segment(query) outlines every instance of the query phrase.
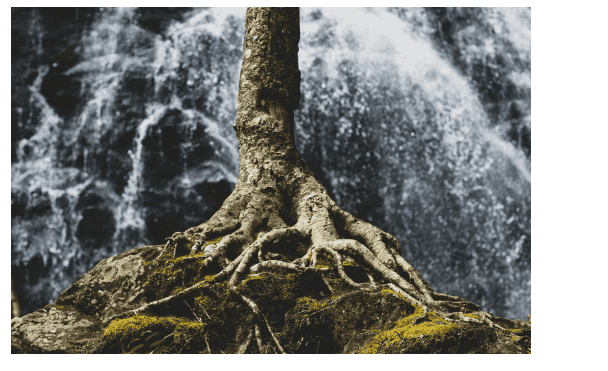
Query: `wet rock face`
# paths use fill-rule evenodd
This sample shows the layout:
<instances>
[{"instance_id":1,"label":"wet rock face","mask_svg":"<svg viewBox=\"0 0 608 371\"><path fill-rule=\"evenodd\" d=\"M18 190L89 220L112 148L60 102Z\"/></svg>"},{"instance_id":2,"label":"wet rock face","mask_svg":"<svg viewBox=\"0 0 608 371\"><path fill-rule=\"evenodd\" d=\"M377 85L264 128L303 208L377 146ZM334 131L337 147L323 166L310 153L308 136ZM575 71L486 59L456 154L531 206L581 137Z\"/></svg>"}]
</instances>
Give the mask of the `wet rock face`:
<instances>
[{"instance_id":1,"label":"wet rock face","mask_svg":"<svg viewBox=\"0 0 608 371\"><path fill-rule=\"evenodd\" d=\"M246 337L253 319L250 309L228 291L225 283L208 283L179 303L129 317L112 320L113 316L176 292L204 279L199 271L200 261L195 258L170 259L172 254L166 254L154 264L164 246L156 245L136 248L103 260L62 293L54 302L37 311L11 320L11 353L175 353L235 353ZM278 269L248 275L238 289L258 304L287 353L529 353L531 332L529 324L521 323L522 329L512 329L502 333L483 324L456 320L450 323L434 315L420 323L413 323L420 309L409 304L392 291L370 292L349 292L337 274L329 274L328 279L332 283L333 293L329 291L322 279L310 271L287 273ZM251 344L247 353L257 353L256 346ZM506 320L501 325L508 326L515 322ZM361 269L349 265L350 270Z\"/></svg>"},{"instance_id":2,"label":"wet rock face","mask_svg":"<svg viewBox=\"0 0 608 371\"><path fill-rule=\"evenodd\" d=\"M16 9L12 11L13 22L12 105L12 272L15 279L15 292L24 314L45 306L101 259L120 253L133 246L162 242L175 231L184 230L205 220L216 210L234 187L238 157L236 140L230 126L236 115L236 88L229 87L239 60L238 40L219 39L203 29L196 37L169 30L172 22L183 22L190 9L72 9L57 13L51 9ZM193 54L198 39L204 40L198 59ZM223 20L210 18L207 22L222 24ZM231 38L232 30L224 35Z\"/></svg>"}]
</instances>

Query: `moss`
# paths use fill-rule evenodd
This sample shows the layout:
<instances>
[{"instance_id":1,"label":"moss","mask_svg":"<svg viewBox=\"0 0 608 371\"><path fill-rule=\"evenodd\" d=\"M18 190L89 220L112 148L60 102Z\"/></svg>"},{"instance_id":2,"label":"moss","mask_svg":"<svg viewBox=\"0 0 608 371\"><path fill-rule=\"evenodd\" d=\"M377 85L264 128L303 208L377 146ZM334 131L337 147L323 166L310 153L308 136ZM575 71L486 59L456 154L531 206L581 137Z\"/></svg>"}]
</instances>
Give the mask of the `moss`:
<instances>
[{"instance_id":1,"label":"moss","mask_svg":"<svg viewBox=\"0 0 608 371\"><path fill-rule=\"evenodd\" d=\"M262 273L257 273L259 274L250 274L244 279L241 282L238 286L239 290L240 289L246 288L244 287L247 286L247 283L253 280L261 280L267 277Z\"/></svg>"},{"instance_id":2,"label":"moss","mask_svg":"<svg viewBox=\"0 0 608 371\"><path fill-rule=\"evenodd\" d=\"M204 327L204 324L197 322L193 322L171 317L154 317L143 315L138 315L112 321L108 327L104 331L103 336L122 336L135 335L145 329L153 327L156 328L163 327L169 329L174 329L178 332L182 332L187 329L192 328L196 329Z\"/></svg>"},{"instance_id":3,"label":"moss","mask_svg":"<svg viewBox=\"0 0 608 371\"><path fill-rule=\"evenodd\" d=\"M514 333L521 330L522 329L511 329L505 328L506 331L509 331Z\"/></svg>"},{"instance_id":4,"label":"moss","mask_svg":"<svg viewBox=\"0 0 608 371\"><path fill-rule=\"evenodd\" d=\"M409 303L405 297L401 294L390 289L384 289L380 292L384 295L390 295L395 294L397 295L405 301Z\"/></svg>"},{"instance_id":5,"label":"moss","mask_svg":"<svg viewBox=\"0 0 608 371\"><path fill-rule=\"evenodd\" d=\"M476 319L481 320L481 317L477 314L469 313L464 314L465 317L468 317Z\"/></svg>"},{"instance_id":6,"label":"moss","mask_svg":"<svg viewBox=\"0 0 608 371\"><path fill-rule=\"evenodd\" d=\"M327 306L328 302L329 301L326 301L320 302L314 299L307 297L302 297L297 301L296 305L305 307L307 311L308 310L318 310L323 308Z\"/></svg>"},{"instance_id":7,"label":"moss","mask_svg":"<svg viewBox=\"0 0 608 371\"><path fill-rule=\"evenodd\" d=\"M171 295L174 295L182 291L183 291L185 290L181 287L179 287L175 288L172 292Z\"/></svg>"},{"instance_id":8,"label":"moss","mask_svg":"<svg viewBox=\"0 0 608 371\"><path fill-rule=\"evenodd\" d=\"M207 241L206 245L216 244L220 242L224 236L220 237L219 237L213 240Z\"/></svg>"},{"instance_id":9,"label":"moss","mask_svg":"<svg viewBox=\"0 0 608 371\"><path fill-rule=\"evenodd\" d=\"M131 353L138 349L143 347L143 344L132 348L131 344L138 342L146 344L153 341L149 340L156 334L167 335L172 333L175 341L188 335L192 336L197 333L201 332L206 324L170 317L155 317L143 315L134 316L112 321L104 331L102 338L105 338L105 343L113 347L120 346L125 353L125 344L127 349ZM154 345L159 346L162 341L156 341L150 348L154 347ZM151 333L153 335L145 335Z\"/></svg>"},{"instance_id":10,"label":"moss","mask_svg":"<svg viewBox=\"0 0 608 371\"><path fill-rule=\"evenodd\" d=\"M515 336L510 339L514 342L517 342L520 338L519 336Z\"/></svg>"},{"instance_id":11,"label":"moss","mask_svg":"<svg viewBox=\"0 0 608 371\"><path fill-rule=\"evenodd\" d=\"M413 325L414 321L424 315L423 307L417 306L414 313L398 321L396 325L393 329L382 332L374 337L364 346L358 350L358 353L370 354L381 353L385 353L390 348L399 346L403 341L414 342L418 342L425 338L439 338L443 339L449 331L458 327L458 325L448 322L433 312L428 312L428 319L421 323Z\"/></svg>"}]
</instances>

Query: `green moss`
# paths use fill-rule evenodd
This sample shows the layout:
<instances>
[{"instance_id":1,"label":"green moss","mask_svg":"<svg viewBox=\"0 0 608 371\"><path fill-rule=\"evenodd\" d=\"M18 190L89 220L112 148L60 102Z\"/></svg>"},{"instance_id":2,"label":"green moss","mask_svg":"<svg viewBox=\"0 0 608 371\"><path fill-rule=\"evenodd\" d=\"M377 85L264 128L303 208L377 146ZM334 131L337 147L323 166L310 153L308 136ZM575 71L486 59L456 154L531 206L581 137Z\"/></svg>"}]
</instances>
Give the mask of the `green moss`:
<instances>
[{"instance_id":1,"label":"green moss","mask_svg":"<svg viewBox=\"0 0 608 371\"><path fill-rule=\"evenodd\" d=\"M412 325L416 319L424 315L423 307L417 306L414 313L398 321L396 325L393 329L381 332L369 341L365 346L358 350L358 353L369 354L384 353L391 348L398 346L404 341L417 342L427 337L439 337L444 338L446 333L453 329L459 327L455 324L449 323L433 312L428 312L428 319L421 323Z\"/></svg>"}]
</instances>

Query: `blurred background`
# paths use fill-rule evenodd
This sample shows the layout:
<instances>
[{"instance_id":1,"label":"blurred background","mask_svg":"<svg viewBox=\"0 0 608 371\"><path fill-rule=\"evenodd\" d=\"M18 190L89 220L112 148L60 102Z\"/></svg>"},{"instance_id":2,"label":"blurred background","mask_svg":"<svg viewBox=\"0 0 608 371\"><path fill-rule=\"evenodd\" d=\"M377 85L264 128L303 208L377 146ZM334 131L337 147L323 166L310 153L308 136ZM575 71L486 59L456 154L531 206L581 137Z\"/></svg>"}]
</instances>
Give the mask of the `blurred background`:
<instances>
[{"instance_id":1,"label":"blurred background","mask_svg":"<svg viewBox=\"0 0 608 371\"><path fill-rule=\"evenodd\" d=\"M529 8L413 8L361 9L301 8L300 60L302 101L296 113L296 146L338 206L398 237L404 257L419 270L436 291L463 297L500 316L525 320L531 309L531 138L531 12ZM243 54L244 8L12 8L11 207L11 271L14 300L13 316L27 314L47 304L102 259L145 244L164 244L164 238L206 221L233 190L238 174L238 143L232 126L237 114L238 81Z\"/></svg>"}]
</instances>

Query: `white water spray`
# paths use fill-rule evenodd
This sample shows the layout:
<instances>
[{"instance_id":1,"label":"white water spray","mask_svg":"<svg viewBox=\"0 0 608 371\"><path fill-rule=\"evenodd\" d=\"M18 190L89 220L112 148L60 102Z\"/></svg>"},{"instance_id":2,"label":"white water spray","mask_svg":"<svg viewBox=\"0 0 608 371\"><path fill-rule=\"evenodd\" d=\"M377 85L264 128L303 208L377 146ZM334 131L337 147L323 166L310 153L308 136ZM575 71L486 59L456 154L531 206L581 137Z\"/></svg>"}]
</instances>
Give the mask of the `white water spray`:
<instances>
[{"instance_id":1,"label":"white water spray","mask_svg":"<svg viewBox=\"0 0 608 371\"><path fill-rule=\"evenodd\" d=\"M152 104L147 110L147 118L142 121L139 125L136 138L134 139L135 145L135 152L129 151L133 166L128 182L122 197L123 204L120 206L118 214L117 233L129 227L133 228L140 231L145 231L145 223L141 215L140 208L136 208L136 203L140 186L143 169L142 155L143 149L143 141L145 138L149 127L156 125L165 112L168 107L158 104Z\"/></svg>"}]
</instances>

